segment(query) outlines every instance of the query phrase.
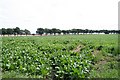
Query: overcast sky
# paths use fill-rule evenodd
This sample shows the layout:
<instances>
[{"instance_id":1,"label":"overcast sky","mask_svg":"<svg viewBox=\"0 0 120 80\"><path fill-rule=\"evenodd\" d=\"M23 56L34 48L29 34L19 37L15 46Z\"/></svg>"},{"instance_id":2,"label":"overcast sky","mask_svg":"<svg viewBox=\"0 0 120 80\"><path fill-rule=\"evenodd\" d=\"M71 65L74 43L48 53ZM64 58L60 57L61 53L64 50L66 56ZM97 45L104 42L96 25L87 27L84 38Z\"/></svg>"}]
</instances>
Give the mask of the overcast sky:
<instances>
[{"instance_id":1,"label":"overcast sky","mask_svg":"<svg viewBox=\"0 0 120 80\"><path fill-rule=\"evenodd\" d=\"M37 28L41 27L44 28L50 28L67 29L77 28L82 29L94 29L92 30L106 29L110 30L111 29L117 30L118 28L118 1L120 0L0 0L0 24L1 28L12 28L19 27L22 29L27 29L34 33L36 32Z\"/></svg>"}]
</instances>

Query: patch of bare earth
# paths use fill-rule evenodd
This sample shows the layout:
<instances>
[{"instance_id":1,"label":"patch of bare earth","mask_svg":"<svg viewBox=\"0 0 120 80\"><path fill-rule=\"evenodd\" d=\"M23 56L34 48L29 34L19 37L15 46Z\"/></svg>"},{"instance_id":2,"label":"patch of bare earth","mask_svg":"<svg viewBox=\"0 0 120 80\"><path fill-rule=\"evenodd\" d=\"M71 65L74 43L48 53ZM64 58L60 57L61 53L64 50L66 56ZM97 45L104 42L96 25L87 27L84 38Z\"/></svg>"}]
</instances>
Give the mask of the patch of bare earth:
<instances>
[{"instance_id":1,"label":"patch of bare earth","mask_svg":"<svg viewBox=\"0 0 120 80\"><path fill-rule=\"evenodd\" d=\"M99 64L104 64L111 61L112 60L114 60L114 58L109 56L103 56L102 54L101 60L96 63ZM93 54L95 57L99 57L102 53L101 54L99 50L95 50L94 49Z\"/></svg>"},{"instance_id":2,"label":"patch of bare earth","mask_svg":"<svg viewBox=\"0 0 120 80\"><path fill-rule=\"evenodd\" d=\"M72 52L80 52L81 48L83 48L83 45L79 45L74 49L73 48Z\"/></svg>"},{"instance_id":3,"label":"patch of bare earth","mask_svg":"<svg viewBox=\"0 0 120 80\"><path fill-rule=\"evenodd\" d=\"M101 57L100 56L102 53L101 54L99 50L95 50L92 52L93 56L97 57ZM106 62L106 59L104 59L103 55L100 60L95 64L97 64L101 65L102 64L106 64L107 60Z\"/></svg>"},{"instance_id":4,"label":"patch of bare earth","mask_svg":"<svg viewBox=\"0 0 120 80\"><path fill-rule=\"evenodd\" d=\"M97 56L98 55L100 51L96 50L95 50L91 53L95 56Z\"/></svg>"}]
</instances>

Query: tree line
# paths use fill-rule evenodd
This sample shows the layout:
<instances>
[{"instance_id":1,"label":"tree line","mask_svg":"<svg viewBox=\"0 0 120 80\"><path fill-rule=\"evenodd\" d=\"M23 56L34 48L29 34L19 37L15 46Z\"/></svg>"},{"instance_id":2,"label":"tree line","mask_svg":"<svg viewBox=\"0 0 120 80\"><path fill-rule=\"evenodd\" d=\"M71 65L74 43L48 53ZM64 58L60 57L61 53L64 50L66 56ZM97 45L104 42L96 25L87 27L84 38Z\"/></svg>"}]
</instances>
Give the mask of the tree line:
<instances>
[{"instance_id":1,"label":"tree line","mask_svg":"<svg viewBox=\"0 0 120 80\"><path fill-rule=\"evenodd\" d=\"M0 34L3 35L30 35L32 33L30 31L26 29L24 30L22 30L18 27L14 28L9 28L5 29L5 28L0 29Z\"/></svg>"},{"instance_id":2,"label":"tree line","mask_svg":"<svg viewBox=\"0 0 120 80\"><path fill-rule=\"evenodd\" d=\"M120 34L120 30L96 30L82 29L76 29L66 30L62 30L55 28L50 29L46 28L37 28L36 33L37 34L30 34L32 33L28 30L27 29L23 30L22 30L18 27L14 28L9 28L5 29L5 28L0 29L0 35L34 35L38 34L39 35L44 35L42 34L46 35L50 34L48 35L55 35L59 34L57 35L61 34L65 34L63 35L70 34L91 34L96 33L101 34L99 33L110 34Z\"/></svg>"},{"instance_id":3,"label":"tree line","mask_svg":"<svg viewBox=\"0 0 120 80\"><path fill-rule=\"evenodd\" d=\"M82 29L76 29L66 30L62 30L54 28L51 29L45 28L46 29L42 28L37 28L36 34L42 35L45 34L46 35L51 34L56 35L57 34L61 34L61 33L65 35L68 34L91 34L96 33L101 34L99 33L110 34L119 34L120 32L120 30L96 30Z\"/></svg>"}]
</instances>

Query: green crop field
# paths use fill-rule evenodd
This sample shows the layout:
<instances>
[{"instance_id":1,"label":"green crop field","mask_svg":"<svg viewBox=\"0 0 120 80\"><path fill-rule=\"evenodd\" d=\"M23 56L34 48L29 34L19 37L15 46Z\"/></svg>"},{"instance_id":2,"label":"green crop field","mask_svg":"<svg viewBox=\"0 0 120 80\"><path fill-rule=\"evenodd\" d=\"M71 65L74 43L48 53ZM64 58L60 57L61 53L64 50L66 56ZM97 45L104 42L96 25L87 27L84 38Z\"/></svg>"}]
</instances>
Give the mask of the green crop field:
<instances>
[{"instance_id":1,"label":"green crop field","mask_svg":"<svg viewBox=\"0 0 120 80\"><path fill-rule=\"evenodd\" d=\"M81 78L118 78L118 64L120 51L118 49L118 35L116 34L96 34L92 35L88 34L89 35L68 35L48 36L16 36L2 37L2 44L1 48L2 48L0 51L2 52L1 59L2 74L2 78L38 78L52 80L78 80Z\"/></svg>"}]
</instances>

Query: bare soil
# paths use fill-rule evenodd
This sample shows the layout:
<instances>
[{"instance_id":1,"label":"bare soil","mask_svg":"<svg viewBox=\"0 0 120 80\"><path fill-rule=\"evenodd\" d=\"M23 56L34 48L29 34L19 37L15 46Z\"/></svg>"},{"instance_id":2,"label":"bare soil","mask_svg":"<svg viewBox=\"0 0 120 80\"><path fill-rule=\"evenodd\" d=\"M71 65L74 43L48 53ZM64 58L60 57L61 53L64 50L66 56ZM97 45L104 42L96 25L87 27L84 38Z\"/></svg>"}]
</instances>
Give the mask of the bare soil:
<instances>
[{"instance_id":1,"label":"bare soil","mask_svg":"<svg viewBox=\"0 0 120 80\"><path fill-rule=\"evenodd\" d=\"M74 48L72 52L80 52L81 48L84 46L82 45L78 45L75 49Z\"/></svg>"}]
</instances>

